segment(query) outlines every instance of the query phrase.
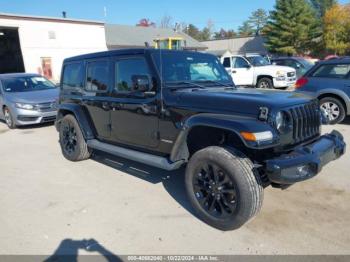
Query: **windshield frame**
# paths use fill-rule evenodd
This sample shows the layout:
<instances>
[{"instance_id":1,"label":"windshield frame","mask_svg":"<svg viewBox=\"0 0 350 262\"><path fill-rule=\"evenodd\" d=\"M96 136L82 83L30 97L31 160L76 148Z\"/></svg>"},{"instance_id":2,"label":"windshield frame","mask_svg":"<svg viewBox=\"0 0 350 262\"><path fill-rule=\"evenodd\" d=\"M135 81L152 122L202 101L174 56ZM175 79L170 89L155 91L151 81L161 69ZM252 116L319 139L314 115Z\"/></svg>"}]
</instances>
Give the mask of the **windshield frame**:
<instances>
[{"instance_id":1,"label":"windshield frame","mask_svg":"<svg viewBox=\"0 0 350 262\"><path fill-rule=\"evenodd\" d=\"M53 90L58 88L57 85L45 77L40 75L25 75L21 76L7 76L1 79L1 83L2 91L5 93L21 93L32 92L48 90ZM30 84L31 85L33 84L33 79L36 79L34 78L43 79L46 81L40 81L45 83L49 83L49 85L45 84L41 84L42 86L46 86L43 88L39 88L31 86L27 91L23 89L14 91L10 90L7 86L9 83L13 83L14 81L18 81L22 80L22 81ZM41 85L37 84L36 86Z\"/></svg>"},{"instance_id":2,"label":"windshield frame","mask_svg":"<svg viewBox=\"0 0 350 262\"><path fill-rule=\"evenodd\" d=\"M164 83L164 86L167 87L167 85L178 84L184 85L188 84L189 88L193 88L195 84L202 85L204 88L216 86L220 86L235 87L231 76L227 72L220 61L216 56L210 54L197 52L183 51L163 51L152 52L151 57L156 71L162 83ZM206 56L209 63L214 61L216 66L211 67L217 69L221 78L213 79L202 79L204 80L196 79L197 80L189 79L182 79L170 80L165 77L164 72L164 65L166 65L167 60L165 60L164 56L173 56L178 59L180 54L182 56L196 59L198 57L198 63L187 63L190 64L197 64L206 63ZM160 60L162 57L162 65L161 67ZM160 74L161 68L162 66L162 75Z\"/></svg>"}]
</instances>

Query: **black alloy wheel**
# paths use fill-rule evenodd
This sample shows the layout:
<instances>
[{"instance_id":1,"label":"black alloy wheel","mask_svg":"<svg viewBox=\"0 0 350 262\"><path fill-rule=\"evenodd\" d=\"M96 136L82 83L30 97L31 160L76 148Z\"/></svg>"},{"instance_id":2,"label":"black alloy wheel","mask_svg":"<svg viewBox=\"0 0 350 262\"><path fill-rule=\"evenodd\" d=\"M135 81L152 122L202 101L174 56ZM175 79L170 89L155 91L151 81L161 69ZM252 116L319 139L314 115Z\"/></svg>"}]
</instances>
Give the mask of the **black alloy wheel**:
<instances>
[{"instance_id":1,"label":"black alloy wheel","mask_svg":"<svg viewBox=\"0 0 350 262\"><path fill-rule=\"evenodd\" d=\"M238 197L236 189L232 180L223 170L213 163L207 163L200 167L196 176L193 177L193 189L197 199L203 209L207 211L211 215L218 218L223 218L231 216L235 211L237 207L237 199Z\"/></svg>"}]
</instances>

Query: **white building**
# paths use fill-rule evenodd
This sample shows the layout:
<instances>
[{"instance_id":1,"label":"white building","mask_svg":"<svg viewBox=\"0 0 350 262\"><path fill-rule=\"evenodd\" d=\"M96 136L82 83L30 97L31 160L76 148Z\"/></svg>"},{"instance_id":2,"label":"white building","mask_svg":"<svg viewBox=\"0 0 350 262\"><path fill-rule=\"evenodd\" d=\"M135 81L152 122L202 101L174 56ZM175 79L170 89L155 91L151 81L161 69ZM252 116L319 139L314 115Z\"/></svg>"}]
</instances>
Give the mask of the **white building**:
<instances>
[{"instance_id":1,"label":"white building","mask_svg":"<svg viewBox=\"0 0 350 262\"><path fill-rule=\"evenodd\" d=\"M62 63L65 58L82 54L107 50L105 34L104 23L102 22L79 20L64 18L58 18L27 16L11 14L4 14L0 13L0 73L17 72L40 73L55 81L59 81L60 74Z\"/></svg>"}]
</instances>

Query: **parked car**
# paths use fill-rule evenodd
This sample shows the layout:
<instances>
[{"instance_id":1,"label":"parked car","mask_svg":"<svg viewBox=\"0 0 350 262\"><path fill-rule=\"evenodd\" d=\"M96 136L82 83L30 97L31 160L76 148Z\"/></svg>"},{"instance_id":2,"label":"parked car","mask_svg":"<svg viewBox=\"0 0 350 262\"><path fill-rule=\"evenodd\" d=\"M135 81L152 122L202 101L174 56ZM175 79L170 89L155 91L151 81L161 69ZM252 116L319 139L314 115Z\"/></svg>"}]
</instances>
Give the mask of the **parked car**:
<instances>
[{"instance_id":1,"label":"parked car","mask_svg":"<svg viewBox=\"0 0 350 262\"><path fill-rule=\"evenodd\" d=\"M296 85L296 92L310 93L319 99L321 108L325 113L331 124L336 124L341 122L345 119L346 115L350 115L350 58L345 58L341 59L334 59L318 63L312 70L305 74L305 76L299 79Z\"/></svg>"},{"instance_id":2,"label":"parked car","mask_svg":"<svg viewBox=\"0 0 350 262\"><path fill-rule=\"evenodd\" d=\"M310 60L305 59L301 57L280 57L276 58L273 58L271 63L282 66L286 66L294 68L296 70L297 78L299 78L301 77L309 70L314 66L314 63L310 62Z\"/></svg>"},{"instance_id":3,"label":"parked car","mask_svg":"<svg viewBox=\"0 0 350 262\"><path fill-rule=\"evenodd\" d=\"M280 88L284 89L295 85L297 79L296 76L296 70L290 67L273 65L265 58L259 55L251 55L243 56L235 55L237 56L223 57L222 56L221 61L229 74L230 74L236 86L243 86L261 88L267 89Z\"/></svg>"},{"instance_id":4,"label":"parked car","mask_svg":"<svg viewBox=\"0 0 350 262\"><path fill-rule=\"evenodd\" d=\"M14 74L0 74L0 119L4 120L10 129L16 128L18 126L30 125L48 122L54 122L56 118L57 108L56 106L58 98L59 91L55 84L51 82L43 76L35 74L18 73Z\"/></svg>"},{"instance_id":5,"label":"parked car","mask_svg":"<svg viewBox=\"0 0 350 262\"><path fill-rule=\"evenodd\" d=\"M259 212L263 199L263 188L269 185L281 188L309 179L317 175L324 165L344 155L345 145L341 134L335 131L330 134L321 136L321 114L317 100L302 94L270 90L237 89L218 59L213 55L196 52L147 49L133 49L131 50L117 50L74 57L64 60L56 126L59 132L59 140L63 156L71 161L81 161L89 158L93 150L104 151L114 155L166 170L177 170L186 164L185 185L189 199L194 209L202 220L219 229L228 230L239 228Z\"/></svg>"}]
</instances>

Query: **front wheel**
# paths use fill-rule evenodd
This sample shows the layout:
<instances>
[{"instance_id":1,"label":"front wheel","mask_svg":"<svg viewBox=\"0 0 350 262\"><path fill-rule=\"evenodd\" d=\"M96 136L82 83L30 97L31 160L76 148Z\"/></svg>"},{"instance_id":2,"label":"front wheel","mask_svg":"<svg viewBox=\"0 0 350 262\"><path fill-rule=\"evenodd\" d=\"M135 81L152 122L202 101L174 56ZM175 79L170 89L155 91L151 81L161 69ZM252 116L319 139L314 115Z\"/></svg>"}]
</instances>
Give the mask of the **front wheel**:
<instances>
[{"instance_id":1,"label":"front wheel","mask_svg":"<svg viewBox=\"0 0 350 262\"><path fill-rule=\"evenodd\" d=\"M194 154L188 164L186 171L185 181L187 193L190 201L199 218L208 224L223 231L238 229L247 222L259 212L261 208L263 200L263 186L259 175L253 166L252 162L240 152L233 150L220 147L208 147Z\"/></svg>"},{"instance_id":2,"label":"front wheel","mask_svg":"<svg viewBox=\"0 0 350 262\"><path fill-rule=\"evenodd\" d=\"M71 161L80 161L85 160L89 158L91 154L88 147L79 125L77 121L73 115L66 115L62 120L60 124L59 135L59 139L61 147L62 152L65 158Z\"/></svg>"},{"instance_id":3,"label":"front wheel","mask_svg":"<svg viewBox=\"0 0 350 262\"><path fill-rule=\"evenodd\" d=\"M8 107L5 107L3 110L4 115L4 119L8 127L8 128L12 129L15 129L16 127L16 125L12 115L11 112Z\"/></svg>"},{"instance_id":4,"label":"front wheel","mask_svg":"<svg viewBox=\"0 0 350 262\"><path fill-rule=\"evenodd\" d=\"M259 80L257 84L257 88L266 89L272 89L274 88L273 81L269 78L264 77Z\"/></svg>"}]
</instances>

